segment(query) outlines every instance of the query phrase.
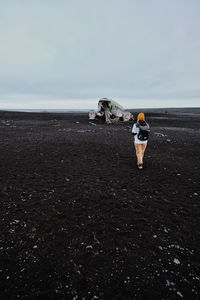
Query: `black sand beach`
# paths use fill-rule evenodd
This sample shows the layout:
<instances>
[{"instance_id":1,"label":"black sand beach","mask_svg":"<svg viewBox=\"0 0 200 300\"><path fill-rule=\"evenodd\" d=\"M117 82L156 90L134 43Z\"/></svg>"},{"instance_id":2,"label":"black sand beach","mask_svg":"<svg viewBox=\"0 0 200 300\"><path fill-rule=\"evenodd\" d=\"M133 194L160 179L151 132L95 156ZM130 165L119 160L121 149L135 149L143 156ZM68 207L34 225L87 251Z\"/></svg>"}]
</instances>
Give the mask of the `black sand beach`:
<instances>
[{"instance_id":1,"label":"black sand beach","mask_svg":"<svg viewBox=\"0 0 200 300\"><path fill-rule=\"evenodd\" d=\"M132 123L124 123L107 125L99 121L89 122L87 114L81 113L72 114L0 112L0 237L0 299L114 299L200 299L200 158L200 114L195 109L188 112L146 112L146 118L151 127L151 133L145 160L145 170L139 171L136 167L131 131Z\"/></svg>"}]
</instances>

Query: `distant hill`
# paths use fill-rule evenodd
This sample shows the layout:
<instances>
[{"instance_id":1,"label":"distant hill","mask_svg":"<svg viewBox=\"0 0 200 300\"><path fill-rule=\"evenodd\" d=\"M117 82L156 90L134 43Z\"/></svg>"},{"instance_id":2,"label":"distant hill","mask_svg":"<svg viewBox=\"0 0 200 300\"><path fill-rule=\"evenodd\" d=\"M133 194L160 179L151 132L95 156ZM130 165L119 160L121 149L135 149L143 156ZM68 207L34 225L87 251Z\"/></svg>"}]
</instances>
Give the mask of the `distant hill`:
<instances>
[{"instance_id":1,"label":"distant hill","mask_svg":"<svg viewBox=\"0 0 200 300\"><path fill-rule=\"evenodd\" d=\"M127 109L128 111L133 112L137 112L142 111L148 113L148 112L155 113L166 113L185 114L200 114L200 107L186 107L182 108L178 107L176 108L151 108L131 109Z\"/></svg>"}]
</instances>

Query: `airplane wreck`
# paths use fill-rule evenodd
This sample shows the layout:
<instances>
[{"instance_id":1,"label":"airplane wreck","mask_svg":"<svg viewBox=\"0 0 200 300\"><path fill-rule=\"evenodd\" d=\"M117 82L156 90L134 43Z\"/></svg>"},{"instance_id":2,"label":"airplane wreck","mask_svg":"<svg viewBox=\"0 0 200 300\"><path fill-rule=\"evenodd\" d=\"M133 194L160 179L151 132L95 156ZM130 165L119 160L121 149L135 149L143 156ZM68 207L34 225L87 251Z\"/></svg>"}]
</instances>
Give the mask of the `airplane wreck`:
<instances>
[{"instance_id":1,"label":"airplane wreck","mask_svg":"<svg viewBox=\"0 0 200 300\"><path fill-rule=\"evenodd\" d=\"M108 124L115 123L119 121L123 121L125 122L129 121L133 119L133 114L127 111L120 105L118 103L111 99L105 98L101 98L98 103L98 111L94 111L94 110L89 111L89 119L92 120L98 119L105 120L106 123Z\"/></svg>"}]
</instances>

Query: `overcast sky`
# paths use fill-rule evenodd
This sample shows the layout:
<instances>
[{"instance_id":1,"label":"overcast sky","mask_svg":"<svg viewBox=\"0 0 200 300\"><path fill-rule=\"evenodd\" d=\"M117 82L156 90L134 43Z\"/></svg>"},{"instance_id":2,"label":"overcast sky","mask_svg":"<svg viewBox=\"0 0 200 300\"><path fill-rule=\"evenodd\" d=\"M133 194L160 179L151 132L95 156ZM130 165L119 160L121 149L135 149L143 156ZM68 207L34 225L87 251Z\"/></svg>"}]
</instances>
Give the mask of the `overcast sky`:
<instances>
[{"instance_id":1,"label":"overcast sky","mask_svg":"<svg viewBox=\"0 0 200 300\"><path fill-rule=\"evenodd\" d=\"M126 108L143 107L200 106L200 0L67 0L0 0L0 109L15 108L95 108L100 97L110 97L117 101Z\"/></svg>"}]
</instances>

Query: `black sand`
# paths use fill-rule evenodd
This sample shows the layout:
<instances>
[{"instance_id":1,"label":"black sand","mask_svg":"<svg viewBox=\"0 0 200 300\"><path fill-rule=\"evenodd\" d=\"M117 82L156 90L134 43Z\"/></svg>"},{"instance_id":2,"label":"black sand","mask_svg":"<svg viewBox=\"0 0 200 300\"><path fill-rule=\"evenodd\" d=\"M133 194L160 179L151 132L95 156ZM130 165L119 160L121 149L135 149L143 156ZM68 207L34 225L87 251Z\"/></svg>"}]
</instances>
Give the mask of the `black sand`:
<instances>
[{"instance_id":1,"label":"black sand","mask_svg":"<svg viewBox=\"0 0 200 300\"><path fill-rule=\"evenodd\" d=\"M145 167L143 171L136 170L131 131L132 123L108 125L95 121L96 125L89 123L87 114L53 114L0 112L0 206L0 299L183 299L200 299L200 192L200 145L199 114L159 113L147 113L147 120L151 127L151 134L145 161Z\"/></svg>"}]
</instances>

